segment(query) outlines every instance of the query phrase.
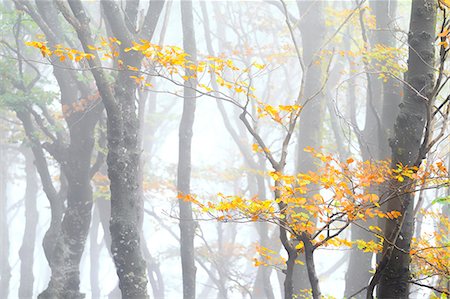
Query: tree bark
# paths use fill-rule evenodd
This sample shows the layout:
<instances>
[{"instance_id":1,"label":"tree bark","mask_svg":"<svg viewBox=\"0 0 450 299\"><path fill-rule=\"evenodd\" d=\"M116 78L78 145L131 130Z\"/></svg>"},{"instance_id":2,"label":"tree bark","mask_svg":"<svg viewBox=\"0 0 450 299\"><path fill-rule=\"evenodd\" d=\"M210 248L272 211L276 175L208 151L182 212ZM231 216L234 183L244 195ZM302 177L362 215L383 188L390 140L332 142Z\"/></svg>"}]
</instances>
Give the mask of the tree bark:
<instances>
[{"instance_id":1,"label":"tree bark","mask_svg":"<svg viewBox=\"0 0 450 299\"><path fill-rule=\"evenodd\" d=\"M25 159L26 187L24 201L25 199L25 228L21 247L19 251L19 256L21 261L20 272L20 282L18 294L19 298L30 298L33 296L34 274L33 276L34 253L36 236L36 232L38 221L38 213L36 205L38 189L38 180L35 167L33 163L33 158L31 150L25 147L21 150Z\"/></svg>"},{"instance_id":2,"label":"tree bark","mask_svg":"<svg viewBox=\"0 0 450 299\"><path fill-rule=\"evenodd\" d=\"M123 298L148 298L146 268L145 261L142 255L140 243L140 226L143 209L139 190L140 147L138 137L139 123L136 111L136 82L129 76L137 76L137 72L130 69L119 72L112 87L103 69L97 52L88 47L94 44L90 27L90 20L80 0L74 0L69 2L70 9L62 3L58 2L58 6L67 21L74 27L85 52L93 54L94 58L88 61L94 78L107 112L107 132L108 150L107 161L111 195L111 217L110 221L111 243L111 249L119 279L119 285ZM130 26L136 26L131 22L135 18L129 14L138 12L130 6L125 16L115 1L102 1L101 5L107 22L114 37L121 41L118 59L122 60L124 65L140 69L142 60L142 55L134 51L124 51L132 46L132 40L140 38L151 40L153 34L164 3L160 1L151 2L140 32L136 33L136 30L129 30Z\"/></svg>"},{"instance_id":3,"label":"tree bark","mask_svg":"<svg viewBox=\"0 0 450 299\"><path fill-rule=\"evenodd\" d=\"M400 107L400 112L396 120L394 130L395 135L390 144L392 149L392 167L396 168L397 163L401 163L405 166L418 166L424 157L419 151L421 147L427 116L428 105L432 105L431 93L433 88L434 78L434 70L436 11L437 4L431 0L414 0L412 4L410 28L408 40L409 46L408 71L405 75L405 80L408 84L404 86L404 97ZM409 298L410 260L409 254L414 223L413 213L414 195L406 192L405 181L401 184L396 181L392 181L390 188L398 191L398 197L389 201L387 207L388 211L396 210L401 212L402 216L394 220L387 220L384 235L388 241L384 241L383 250L384 255L380 263L382 265L387 264L381 272L380 283L378 289L378 298ZM421 95L428 98L426 101Z\"/></svg>"},{"instance_id":4,"label":"tree bark","mask_svg":"<svg viewBox=\"0 0 450 299\"><path fill-rule=\"evenodd\" d=\"M191 202L183 200L183 196L190 194L191 166L191 150L196 103L196 94L195 89L197 82L192 71L186 68L185 75L189 77L184 86L184 96L183 111L179 129L179 153L177 179L177 187L180 198L179 200L180 218L180 250L182 267L183 289L183 299L194 299L196 291L196 274L194 241L196 224L193 218ZM189 0L180 2L181 10L184 49L191 63L196 64L196 43L193 19L192 2Z\"/></svg>"},{"instance_id":5,"label":"tree bark","mask_svg":"<svg viewBox=\"0 0 450 299\"><path fill-rule=\"evenodd\" d=\"M303 237L305 256L305 262L307 270L309 281L311 285L312 293L314 299L320 299L321 297L321 292L320 288L319 281L315 267L314 256L314 251L315 249L311 241L308 236L305 235L304 239Z\"/></svg>"}]
</instances>

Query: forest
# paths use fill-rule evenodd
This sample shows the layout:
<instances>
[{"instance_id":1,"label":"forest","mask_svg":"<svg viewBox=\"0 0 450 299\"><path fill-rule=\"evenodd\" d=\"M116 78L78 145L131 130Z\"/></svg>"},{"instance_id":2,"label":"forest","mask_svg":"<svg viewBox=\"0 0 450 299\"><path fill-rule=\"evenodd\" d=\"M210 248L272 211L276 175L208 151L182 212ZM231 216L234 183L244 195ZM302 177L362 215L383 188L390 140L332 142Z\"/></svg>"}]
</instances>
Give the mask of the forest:
<instances>
[{"instance_id":1,"label":"forest","mask_svg":"<svg viewBox=\"0 0 450 299\"><path fill-rule=\"evenodd\" d=\"M151 0L0 0L0 298L79 299L83 298L138 299L256 299L347 298L364 299L449 298L450 294L450 82L450 0L261 0L257 1Z\"/></svg>"}]
</instances>

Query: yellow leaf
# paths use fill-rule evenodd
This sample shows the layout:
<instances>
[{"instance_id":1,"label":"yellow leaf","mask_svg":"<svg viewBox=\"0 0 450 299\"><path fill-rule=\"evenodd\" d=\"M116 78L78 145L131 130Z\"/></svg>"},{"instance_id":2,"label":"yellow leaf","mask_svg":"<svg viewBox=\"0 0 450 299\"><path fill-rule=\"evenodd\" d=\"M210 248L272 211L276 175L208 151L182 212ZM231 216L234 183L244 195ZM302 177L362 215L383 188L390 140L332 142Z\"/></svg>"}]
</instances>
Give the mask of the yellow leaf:
<instances>
[{"instance_id":1,"label":"yellow leaf","mask_svg":"<svg viewBox=\"0 0 450 299\"><path fill-rule=\"evenodd\" d=\"M303 264L305 263L300 260L296 259L294 263L300 265L305 265Z\"/></svg>"},{"instance_id":2,"label":"yellow leaf","mask_svg":"<svg viewBox=\"0 0 450 299\"><path fill-rule=\"evenodd\" d=\"M262 69L266 66L263 64L253 63L254 66L259 69Z\"/></svg>"},{"instance_id":3,"label":"yellow leaf","mask_svg":"<svg viewBox=\"0 0 450 299\"><path fill-rule=\"evenodd\" d=\"M295 247L295 249L300 250L304 247L304 244L301 240ZM303 265L303 263L299 264L302 265Z\"/></svg>"},{"instance_id":4,"label":"yellow leaf","mask_svg":"<svg viewBox=\"0 0 450 299\"><path fill-rule=\"evenodd\" d=\"M135 71L139 71L139 69L135 67L129 65L126 67L130 70Z\"/></svg>"},{"instance_id":5,"label":"yellow leaf","mask_svg":"<svg viewBox=\"0 0 450 299\"><path fill-rule=\"evenodd\" d=\"M438 37L445 37L449 34L450 30L450 28L448 28L446 29L440 33L439 32Z\"/></svg>"},{"instance_id":6,"label":"yellow leaf","mask_svg":"<svg viewBox=\"0 0 450 299\"><path fill-rule=\"evenodd\" d=\"M438 46L443 46L445 48L449 47L448 46L448 42L446 41L442 41L438 43Z\"/></svg>"},{"instance_id":7,"label":"yellow leaf","mask_svg":"<svg viewBox=\"0 0 450 299\"><path fill-rule=\"evenodd\" d=\"M276 181L280 179L280 177L279 173L278 173L274 171L275 172L270 172L269 174L272 178L272 179Z\"/></svg>"}]
</instances>

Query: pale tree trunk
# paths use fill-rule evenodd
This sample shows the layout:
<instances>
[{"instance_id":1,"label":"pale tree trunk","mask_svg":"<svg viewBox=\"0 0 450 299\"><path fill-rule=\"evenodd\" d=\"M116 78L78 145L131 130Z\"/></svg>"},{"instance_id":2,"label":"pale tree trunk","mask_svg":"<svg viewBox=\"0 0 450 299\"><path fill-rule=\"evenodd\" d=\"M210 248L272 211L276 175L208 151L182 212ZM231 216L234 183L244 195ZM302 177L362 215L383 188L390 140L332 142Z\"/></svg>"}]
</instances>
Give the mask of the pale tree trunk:
<instances>
[{"instance_id":1,"label":"pale tree trunk","mask_svg":"<svg viewBox=\"0 0 450 299\"><path fill-rule=\"evenodd\" d=\"M0 144L0 294L1 298L8 298L9 291L9 287L11 275L11 267L9 261L9 252L10 248L8 222L7 212L8 208L7 203L7 188L8 174L7 155L4 144Z\"/></svg>"},{"instance_id":2,"label":"pale tree trunk","mask_svg":"<svg viewBox=\"0 0 450 299\"><path fill-rule=\"evenodd\" d=\"M62 183L60 192L56 191L52 181L44 151L40 142L37 138L38 132L35 128L29 112L25 111L26 108L16 110L16 115L21 121L26 135L30 143L34 158L34 162L42 184L43 189L49 201L51 214L50 225L43 239L43 247L45 255L51 269L56 266L56 258L54 253L58 239L61 233L61 220L63 213L63 200L65 193L65 184ZM53 290L51 294L55 294Z\"/></svg>"},{"instance_id":3,"label":"pale tree trunk","mask_svg":"<svg viewBox=\"0 0 450 299\"><path fill-rule=\"evenodd\" d=\"M305 104L299 120L297 158L296 173L304 173L316 170L315 162L310 154L303 151L305 147L319 148L321 144L321 138L320 133L323 120L322 116L324 111L323 102L324 96L321 91L323 80L322 65L314 62L319 58L321 53L318 53L325 40L326 31L324 15L324 3L321 1L307 1L299 0L297 4L301 20L299 26L301 32L301 36L303 49L303 60L306 67L305 72L301 75L305 77L305 82L304 99L310 101ZM298 294L303 290L311 289L311 285L308 274L308 270L305 265L295 264L293 278L294 287L293 294ZM301 263L305 264L305 253L299 253L298 258Z\"/></svg>"},{"instance_id":4,"label":"pale tree trunk","mask_svg":"<svg viewBox=\"0 0 450 299\"><path fill-rule=\"evenodd\" d=\"M183 111L179 129L179 156L178 161L177 184L178 193L180 197L179 201L180 217L180 249L182 269L183 289L183 299L194 299L196 291L196 277L195 254L194 241L196 224L193 218L193 215L191 202L185 200L182 198L190 193L191 169L191 149L196 103L196 94L195 89L198 81L193 77L193 72L187 68L184 74L190 78L185 82L184 93ZM194 65L196 62L196 43L193 19L192 2L188 0L181 2L181 10L183 37L183 44L185 52L189 55L188 58Z\"/></svg>"},{"instance_id":5,"label":"pale tree trunk","mask_svg":"<svg viewBox=\"0 0 450 299\"><path fill-rule=\"evenodd\" d=\"M363 131L363 139L360 143L362 154L364 160L373 159L379 160L389 158L389 152L388 139L392 137L393 126L400 101L399 82L392 78L387 74L388 80L384 82L372 75L367 75L368 87L366 109L366 115L365 128ZM369 41L369 52L377 44L389 47L395 47L396 40L392 28L392 23L395 18L397 5L396 1L373 1L372 5L376 20L377 29L371 36L365 27L361 17L361 24L363 28L364 39ZM348 271L346 275L346 281L345 296L349 296L356 293L363 288L368 285L371 275L369 271L372 269L372 262L373 254L369 253L365 253L355 247L351 249ZM351 232L352 242L359 239L367 241L375 239L373 234L355 225L351 225ZM381 196L383 187L370 191ZM365 298L366 292L362 291L354 298ZM374 221L363 224L364 226L375 225ZM379 226L383 227L380 222Z\"/></svg>"},{"instance_id":6,"label":"pale tree trunk","mask_svg":"<svg viewBox=\"0 0 450 299\"><path fill-rule=\"evenodd\" d=\"M411 18L408 42L409 47L408 70L404 77L408 85L404 85L404 97L394 126L394 137L391 141L392 155L392 167L396 168L397 163L401 163L406 166L418 166L424 157L419 151L421 147L427 116L427 105L432 105L431 95L434 81L434 70L436 11L437 4L430 0L413 0L412 5ZM397 190L399 196L389 201L387 205L388 211L395 210L402 212L402 216L394 220L387 220L384 235L390 241L383 244L383 256L380 262L380 277L378 291L378 298L409 298L410 260L409 252L413 233L414 221L413 209L414 205L414 194L407 193L404 184L394 181L390 185L391 190ZM420 96L428 97L429 104ZM395 243L395 247L390 244Z\"/></svg>"},{"instance_id":7,"label":"pale tree trunk","mask_svg":"<svg viewBox=\"0 0 450 299\"><path fill-rule=\"evenodd\" d=\"M102 109L102 105L95 105L86 111L72 111L63 114L69 130L70 144L65 144L60 132L55 132L52 143L45 142L41 145L39 140L35 140L33 146L45 148L61 166L61 177L67 181L67 192L51 195L53 203L52 210L52 222L44 240L44 246L51 270L51 277L47 288L38 297L43 298L81 298L85 296L79 292L80 277L79 266L90 224L92 201L92 190L90 185L91 173L91 158L94 142L94 130ZM51 46L61 42L65 39L62 27L57 17L57 10L53 2L38 1L35 8L28 2L16 1L16 5L20 7L26 7L30 15L36 22L45 34ZM80 80L76 79L76 74L68 68L60 68L63 64L58 58L52 56L53 71L61 92L61 105L68 107L82 99L92 95L95 92ZM27 134L30 140L35 137L29 135L32 124L28 116L22 111L17 113L28 130ZM31 107L23 108L31 113L36 123L41 123L40 117L33 111ZM62 205L62 199L67 199L67 208L63 214ZM47 112L46 118L50 124L55 124ZM34 150L36 160L42 153ZM55 187L43 187L49 190ZM51 186L51 181L46 184ZM44 115L46 110L42 108ZM46 191L48 197L50 192ZM50 193L55 193L52 189Z\"/></svg>"},{"instance_id":8,"label":"pale tree trunk","mask_svg":"<svg viewBox=\"0 0 450 299\"><path fill-rule=\"evenodd\" d=\"M20 274L20 284L18 294L20 298L32 298L33 294L34 279L33 270L36 233L38 221L38 213L36 205L38 189L38 179L33 161L33 156L30 149L25 147L21 150L25 159L26 187L24 199L25 203L25 228L21 247L19 251L19 256L21 261Z\"/></svg>"},{"instance_id":9,"label":"pale tree trunk","mask_svg":"<svg viewBox=\"0 0 450 299\"><path fill-rule=\"evenodd\" d=\"M100 298L100 286L99 275L100 257L100 253L101 247L102 242L98 243L97 238L98 240L98 234L100 226L100 221L97 203L95 203L93 209L93 214L91 224L89 244L90 244L90 253L89 251L90 259L90 281L92 298Z\"/></svg>"},{"instance_id":10,"label":"pale tree trunk","mask_svg":"<svg viewBox=\"0 0 450 299\"><path fill-rule=\"evenodd\" d=\"M345 278L345 289L344 293L346 297L356 293L361 289L367 285L370 279L371 275L369 271L371 266L372 257L372 253L366 253L353 246L349 253L349 258L348 269ZM351 241L361 240L365 240L367 241L373 238L372 234L368 233L364 230L356 225L350 225L351 233ZM355 80L348 80L349 85L348 90L348 95L349 103L353 108L357 105L356 100ZM366 150L364 145L360 144L361 149L363 153L363 156L368 157L368 151ZM351 109L352 118L354 127L357 125L355 121L355 109ZM364 294L359 294L354 298L362 298Z\"/></svg>"}]
</instances>

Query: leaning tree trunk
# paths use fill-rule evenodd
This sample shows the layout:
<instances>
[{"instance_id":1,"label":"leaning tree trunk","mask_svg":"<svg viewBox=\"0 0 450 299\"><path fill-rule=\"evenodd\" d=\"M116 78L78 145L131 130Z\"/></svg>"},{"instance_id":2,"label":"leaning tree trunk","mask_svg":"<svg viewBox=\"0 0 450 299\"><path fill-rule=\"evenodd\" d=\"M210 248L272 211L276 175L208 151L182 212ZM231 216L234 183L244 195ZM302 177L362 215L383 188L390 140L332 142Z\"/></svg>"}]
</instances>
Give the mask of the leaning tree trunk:
<instances>
[{"instance_id":1,"label":"leaning tree trunk","mask_svg":"<svg viewBox=\"0 0 450 299\"><path fill-rule=\"evenodd\" d=\"M16 110L17 117L21 120L26 135L30 143L34 158L34 162L41 181L42 187L49 201L51 214L50 225L43 239L43 243L42 243L45 255L51 269L55 266L56 260L54 253L59 235L61 231L61 221L64 209L63 204L62 195L65 191L58 192L55 188L52 181L44 151L40 142L37 137L38 136L38 132L35 128L30 114L25 107Z\"/></svg>"},{"instance_id":2,"label":"leaning tree trunk","mask_svg":"<svg viewBox=\"0 0 450 299\"><path fill-rule=\"evenodd\" d=\"M193 216L191 202L182 199L184 196L190 193L191 168L191 149L196 103L196 94L195 89L197 82L192 71L186 68L185 73L189 78L185 83L184 90L184 98L183 111L179 131L179 158L178 163L177 186L179 195L180 223L180 248L182 268L183 288L183 299L195 299L196 282L195 251L194 247L195 227L196 225ZM193 19L192 2L189 0L181 2L181 12L183 32L183 45L190 61L194 64L196 63L196 43Z\"/></svg>"},{"instance_id":3,"label":"leaning tree trunk","mask_svg":"<svg viewBox=\"0 0 450 299\"><path fill-rule=\"evenodd\" d=\"M22 152L25 159L26 183L26 187L24 199L25 203L25 228L21 247L19 251L19 255L21 263L20 270L20 282L18 294L19 298L32 298L33 294L34 277L33 273L34 255L36 232L38 221L38 213L36 205L38 189L38 179L35 167L33 163L33 158L31 150L28 148L23 148Z\"/></svg>"},{"instance_id":4,"label":"leaning tree trunk","mask_svg":"<svg viewBox=\"0 0 450 299\"><path fill-rule=\"evenodd\" d=\"M437 2L431 0L413 0L412 5L411 18L408 42L409 46L408 70L404 77L407 83L404 87L404 97L400 107L400 112L397 117L394 129L395 135L391 141L392 155L392 167L396 168L397 163L401 163L405 166L418 166L424 157L420 152L427 116L427 105L432 105L431 93L433 88L434 70L436 11ZM396 210L401 212L402 216L394 220L387 220L384 235L390 241L383 244L383 257L379 265L385 265L381 272L381 276L378 291L378 298L409 298L410 260L409 254L414 223L413 213L414 199L414 194L406 192L405 181L401 184L394 180L390 187L398 191L399 196L389 201L387 207L388 211ZM428 100L424 100L423 96L428 97Z\"/></svg>"}]
</instances>

